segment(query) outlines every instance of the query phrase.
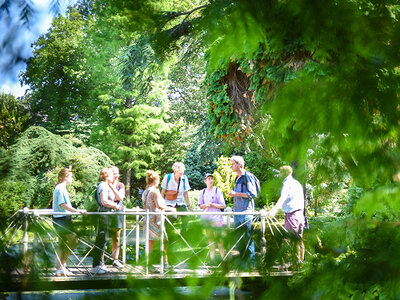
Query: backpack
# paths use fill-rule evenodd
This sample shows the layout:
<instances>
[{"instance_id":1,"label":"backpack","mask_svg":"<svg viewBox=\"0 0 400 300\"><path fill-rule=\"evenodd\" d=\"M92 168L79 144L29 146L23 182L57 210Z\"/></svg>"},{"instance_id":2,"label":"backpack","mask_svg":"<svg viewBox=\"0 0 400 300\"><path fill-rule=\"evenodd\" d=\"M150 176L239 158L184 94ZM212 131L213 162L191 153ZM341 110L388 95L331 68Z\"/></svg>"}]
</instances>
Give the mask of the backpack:
<instances>
[{"instance_id":1,"label":"backpack","mask_svg":"<svg viewBox=\"0 0 400 300\"><path fill-rule=\"evenodd\" d=\"M173 173L169 173L167 177L166 190L168 190L168 185L171 179ZM182 174L182 179L184 188L184 190L186 186L185 183L185 177L187 176L183 175ZM178 186L179 188L179 183Z\"/></svg>"},{"instance_id":2,"label":"backpack","mask_svg":"<svg viewBox=\"0 0 400 300\"><path fill-rule=\"evenodd\" d=\"M246 171L244 175L243 183L247 188L247 179L248 177L252 179L252 181L254 181L256 188L256 194L255 196L256 198L260 191L261 190L260 183L259 179L252 173L248 171ZM240 192L243 192L243 184L242 186L242 191Z\"/></svg>"},{"instance_id":3,"label":"backpack","mask_svg":"<svg viewBox=\"0 0 400 300\"><path fill-rule=\"evenodd\" d=\"M217 198L218 189L216 186L215 193L215 198ZM202 191L202 194L204 200L204 196L206 189L205 187Z\"/></svg>"},{"instance_id":4,"label":"backpack","mask_svg":"<svg viewBox=\"0 0 400 300\"><path fill-rule=\"evenodd\" d=\"M84 206L87 211L90 212L97 212L99 207L99 202L97 194L97 185L95 185L90 188L88 193L84 202Z\"/></svg>"},{"instance_id":5,"label":"backpack","mask_svg":"<svg viewBox=\"0 0 400 300\"><path fill-rule=\"evenodd\" d=\"M215 193L215 197L217 197L218 188L216 187ZM203 200L204 198L204 196L206 188L204 188L202 192L203 196Z\"/></svg>"}]
</instances>

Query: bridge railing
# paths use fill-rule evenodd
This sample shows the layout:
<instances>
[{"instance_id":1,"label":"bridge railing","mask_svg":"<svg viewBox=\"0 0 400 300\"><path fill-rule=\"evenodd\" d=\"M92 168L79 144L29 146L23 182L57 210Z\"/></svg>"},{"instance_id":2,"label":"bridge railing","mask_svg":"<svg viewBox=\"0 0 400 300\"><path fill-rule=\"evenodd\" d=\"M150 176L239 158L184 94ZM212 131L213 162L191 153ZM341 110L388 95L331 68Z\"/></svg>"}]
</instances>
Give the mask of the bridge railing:
<instances>
[{"instance_id":1,"label":"bridge railing","mask_svg":"<svg viewBox=\"0 0 400 300\"><path fill-rule=\"evenodd\" d=\"M221 215L224 219L224 227L233 230L238 230L243 224L234 229L231 218L238 215L251 215L253 224L259 223L259 229L261 233L261 239L259 242L259 248L261 252L265 252L265 234L268 229L272 234L285 231L284 227L275 218L271 218L265 210L250 212L234 212L230 210L222 212L207 212L199 211L177 212L164 212L166 211L151 212L138 208L134 209L127 209L123 212L88 212L87 216L93 216L108 215L112 216L123 215L123 224L121 234L121 246L122 261L125 265L127 258L127 237L133 234L135 235L135 260L139 263L140 244L144 242L145 246L146 265L145 274L148 274L149 262L149 222L144 222L154 215L160 216L160 259L159 270L162 275L165 271L164 258L164 247L165 233L166 226L170 226L176 234L190 250L195 257L198 253L181 234L179 229L174 226L174 222L170 219L175 219L178 215L184 218L191 217L198 217L206 215ZM13 239L17 226L19 230L23 228L22 242L23 246L23 252L26 253L29 247L29 236L28 232L29 226L29 222L39 219L43 220L51 226L52 219L48 217L61 213L48 209L31 209L25 208L19 211L19 215L23 215L26 217L17 225L17 222L11 221L3 236L11 234ZM90 247L89 252L96 246L89 242L82 239L81 242ZM239 241L239 240L226 252L224 259L231 253ZM81 259L76 258L81 266L83 260L90 254L88 253ZM133 228L127 228L127 224L133 224L131 219L135 219ZM65 212L64 215L80 215L79 213ZM178 263L183 264L189 259L187 257ZM107 258L112 258L111 253L106 253ZM131 220L127 223L127 216ZM147 230L142 231L144 225ZM240 239L245 239L243 234ZM54 226L61 226L57 224L52 224ZM56 240L51 236L52 241ZM42 229L47 229L41 225ZM206 264L202 261L201 263Z\"/></svg>"}]
</instances>

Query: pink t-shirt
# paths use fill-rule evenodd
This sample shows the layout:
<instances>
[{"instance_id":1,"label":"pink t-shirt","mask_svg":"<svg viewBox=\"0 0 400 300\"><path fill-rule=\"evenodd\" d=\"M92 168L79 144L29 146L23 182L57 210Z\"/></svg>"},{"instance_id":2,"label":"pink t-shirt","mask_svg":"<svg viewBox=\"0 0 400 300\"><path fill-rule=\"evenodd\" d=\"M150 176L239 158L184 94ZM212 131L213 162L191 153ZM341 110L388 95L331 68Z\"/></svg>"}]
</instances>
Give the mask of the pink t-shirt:
<instances>
[{"instance_id":1,"label":"pink t-shirt","mask_svg":"<svg viewBox=\"0 0 400 300\"><path fill-rule=\"evenodd\" d=\"M199 206L203 204L212 203L221 205L225 206L225 202L223 194L221 190L216 188L217 187L213 187L211 188L213 189L209 190L207 188L203 189L200 193L199 200L198 202ZM202 214L201 219L207 219L217 224L222 224L223 219L222 215L203 215ZM221 212L221 209L216 208L212 207L208 207L203 210L205 212Z\"/></svg>"}]
</instances>

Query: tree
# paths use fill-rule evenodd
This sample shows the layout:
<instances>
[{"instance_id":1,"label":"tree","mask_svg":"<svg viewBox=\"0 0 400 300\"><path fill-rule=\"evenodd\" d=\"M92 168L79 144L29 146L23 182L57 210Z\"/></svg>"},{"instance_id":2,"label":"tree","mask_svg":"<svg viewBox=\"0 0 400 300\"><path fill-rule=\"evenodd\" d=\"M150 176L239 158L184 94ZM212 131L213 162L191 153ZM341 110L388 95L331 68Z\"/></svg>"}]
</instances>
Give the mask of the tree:
<instances>
[{"instance_id":1,"label":"tree","mask_svg":"<svg viewBox=\"0 0 400 300\"><path fill-rule=\"evenodd\" d=\"M17 100L13 95L9 95L2 92L0 96L0 148L8 148L8 146L13 144L15 140L21 133L25 128L29 117L28 112L25 104L21 100Z\"/></svg>"},{"instance_id":2,"label":"tree","mask_svg":"<svg viewBox=\"0 0 400 300\"><path fill-rule=\"evenodd\" d=\"M161 108L153 107L146 105L134 105L132 108L126 109L119 113L103 133L103 142L102 147L121 168L126 171L127 193L128 200L130 196L130 190L131 174L133 173L135 178L139 179L145 176L146 170L152 167L156 167L152 164L156 161L158 155L162 152L163 148L159 141L162 134L169 132L169 127L164 120L164 113Z\"/></svg>"},{"instance_id":3,"label":"tree","mask_svg":"<svg viewBox=\"0 0 400 300\"><path fill-rule=\"evenodd\" d=\"M286 284L271 280L266 297L283 298L294 292L301 298L398 297L398 261L393 261L394 249L400 246L397 238L389 249L388 236L396 236L396 225L389 220L398 219L399 187L391 182L391 178L400 168L398 149L400 112L398 108L398 92L400 81L398 68L400 57L398 51L400 40L399 7L394 3L377 1L282 1L232 1L218 0L198 9L199 17L181 26L189 29L173 37L174 43L170 40L165 47L167 52L185 36L202 36L206 50L209 114L214 135L240 144L252 135L260 135L253 130L255 126L263 129L260 140L270 156L283 163L298 162L297 174L303 182L307 177L310 149L317 155L311 158L327 181L339 181L334 177L346 175L346 180L363 189L349 215L323 226L318 235L310 244L310 249L317 249L305 269ZM184 14L163 13L177 21ZM322 161L325 152L330 151L331 160ZM170 27L157 28L168 36ZM162 45L154 34L152 44ZM330 138L321 140L322 135ZM273 266L267 263L266 269ZM337 171L341 168L346 172Z\"/></svg>"},{"instance_id":4,"label":"tree","mask_svg":"<svg viewBox=\"0 0 400 300\"><path fill-rule=\"evenodd\" d=\"M33 124L51 127L56 130L68 124L74 120L87 120L92 114L96 106L91 105L90 98L90 91L94 86L91 81L91 75L86 66L85 50L85 28L91 23L91 18L84 19L82 15L75 9L69 9L66 18L60 15L53 20L52 26L48 33L38 39L34 44L33 57L28 60L26 71L21 74L22 82L30 86L29 99L31 118Z\"/></svg>"},{"instance_id":5,"label":"tree","mask_svg":"<svg viewBox=\"0 0 400 300\"><path fill-rule=\"evenodd\" d=\"M236 174L232 171L231 164L229 157L226 157L222 156L218 158L218 162L217 163L218 167L216 171L214 173L214 181L215 181L214 185L218 187L223 192L226 203L231 205L232 207L232 197L228 195L228 192L233 189L234 183L235 182Z\"/></svg>"},{"instance_id":6,"label":"tree","mask_svg":"<svg viewBox=\"0 0 400 300\"><path fill-rule=\"evenodd\" d=\"M52 133L41 127L32 126L25 130L15 144L11 145L0 159L0 180L4 189L0 191L1 195L0 199L5 199L6 195L11 194L15 189L19 194L19 205L36 208L44 208L48 207L52 196L53 189L57 180L57 173L60 168L64 167L68 167L72 165L75 179L71 187L70 193L74 204L78 206L83 204L84 197L88 191L98 180L100 169L112 165L112 161L102 152L95 148L85 146L80 142L75 139L61 137Z\"/></svg>"}]
</instances>

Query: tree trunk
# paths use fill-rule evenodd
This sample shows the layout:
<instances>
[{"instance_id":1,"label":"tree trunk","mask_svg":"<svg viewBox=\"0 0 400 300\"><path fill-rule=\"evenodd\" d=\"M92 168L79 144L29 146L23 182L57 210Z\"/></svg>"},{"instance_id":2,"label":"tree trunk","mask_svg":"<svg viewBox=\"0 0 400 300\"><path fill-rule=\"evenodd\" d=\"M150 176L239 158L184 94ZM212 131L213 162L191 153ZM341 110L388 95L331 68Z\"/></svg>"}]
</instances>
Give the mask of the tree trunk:
<instances>
[{"instance_id":1,"label":"tree trunk","mask_svg":"<svg viewBox=\"0 0 400 300\"><path fill-rule=\"evenodd\" d=\"M128 167L126 171L125 180L126 180L125 185L126 200L129 200L130 198L130 190L131 174L131 168Z\"/></svg>"}]
</instances>

